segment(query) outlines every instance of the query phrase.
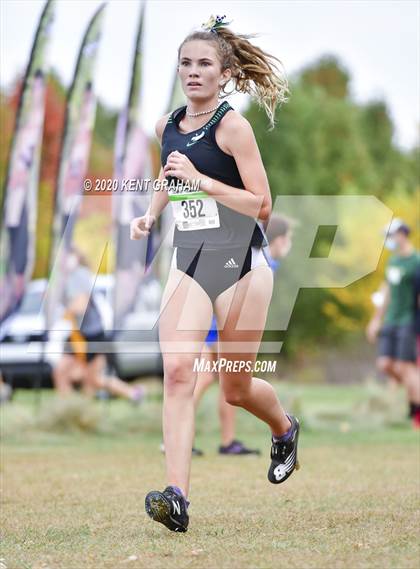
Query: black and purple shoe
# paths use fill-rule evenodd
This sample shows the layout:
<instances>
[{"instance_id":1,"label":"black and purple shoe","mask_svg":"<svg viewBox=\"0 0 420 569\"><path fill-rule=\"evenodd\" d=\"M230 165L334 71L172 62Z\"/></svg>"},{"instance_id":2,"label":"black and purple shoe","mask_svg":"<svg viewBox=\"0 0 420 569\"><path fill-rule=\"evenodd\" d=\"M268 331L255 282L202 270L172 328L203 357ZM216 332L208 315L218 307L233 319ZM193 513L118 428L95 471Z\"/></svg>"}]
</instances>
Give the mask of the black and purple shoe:
<instances>
[{"instance_id":1,"label":"black and purple shoe","mask_svg":"<svg viewBox=\"0 0 420 569\"><path fill-rule=\"evenodd\" d=\"M297 454L299 431L300 426L297 418L293 416L289 416L291 423L289 431L277 439L272 438L272 443L270 456L271 462L268 473L268 478L271 483L275 484L279 484L287 480L294 470L299 470L299 464Z\"/></svg>"},{"instance_id":2,"label":"black and purple shoe","mask_svg":"<svg viewBox=\"0 0 420 569\"><path fill-rule=\"evenodd\" d=\"M224 455L232 455L236 456L247 455L259 455L261 454L259 449L250 449L245 446L242 442L235 440L227 446L219 446L219 454Z\"/></svg>"},{"instance_id":3,"label":"black and purple shoe","mask_svg":"<svg viewBox=\"0 0 420 569\"><path fill-rule=\"evenodd\" d=\"M189 524L188 507L189 503L184 496L179 488L174 486L169 486L162 492L156 491L152 491L148 493L145 499L145 509L150 518L166 526L169 530L177 532L186 532Z\"/></svg>"}]
</instances>

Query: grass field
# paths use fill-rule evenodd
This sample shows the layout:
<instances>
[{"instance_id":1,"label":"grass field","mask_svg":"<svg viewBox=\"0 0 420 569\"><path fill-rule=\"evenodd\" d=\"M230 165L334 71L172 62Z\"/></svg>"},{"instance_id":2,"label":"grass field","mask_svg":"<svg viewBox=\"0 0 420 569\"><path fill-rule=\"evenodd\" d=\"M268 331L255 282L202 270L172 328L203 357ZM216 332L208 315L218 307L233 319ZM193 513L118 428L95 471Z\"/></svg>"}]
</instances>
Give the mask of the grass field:
<instances>
[{"instance_id":1,"label":"grass field","mask_svg":"<svg viewBox=\"0 0 420 569\"><path fill-rule=\"evenodd\" d=\"M419 503L420 472L419 437L404 419L405 407L401 392L389 393L376 386L293 386L277 382L276 387L288 407L301 415L303 424L300 449L301 469L283 485L273 487L267 480L269 440L265 426L242 411L238 416L238 437L263 450L263 457L222 457L217 455L218 435L216 403L217 389L211 389L201 406L197 422L197 445L206 452L205 457L193 459L189 532L177 535L149 520L144 512L144 497L148 490L164 488L164 461L160 451L160 386L151 382L149 399L142 407L134 408L122 401L84 402L79 396L64 404L56 401L50 392L43 392L40 401L30 392L19 392L12 403L2 408L2 546L0 567L45 569L152 568L372 568L418 569L420 560Z\"/></svg>"}]
</instances>

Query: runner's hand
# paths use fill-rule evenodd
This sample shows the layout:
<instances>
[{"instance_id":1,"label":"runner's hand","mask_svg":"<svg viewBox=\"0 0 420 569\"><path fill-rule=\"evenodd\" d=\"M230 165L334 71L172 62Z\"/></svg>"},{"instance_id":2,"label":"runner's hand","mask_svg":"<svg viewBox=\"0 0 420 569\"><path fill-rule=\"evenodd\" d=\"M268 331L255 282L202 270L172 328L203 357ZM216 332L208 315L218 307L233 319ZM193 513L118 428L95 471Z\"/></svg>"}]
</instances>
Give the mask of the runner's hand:
<instances>
[{"instance_id":1,"label":"runner's hand","mask_svg":"<svg viewBox=\"0 0 420 569\"><path fill-rule=\"evenodd\" d=\"M142 238L142 237L146 237L150 234L150 230L152 226L155 221L155 216L149 214L139 217L133 219L130 224L130 240L138 240Z\"/></svg>"},{"instance_id":2,"label":"runner's hand","mask_svg":"<svg viewBox=\"0 0 420 569\"><path fill-rule=\"evenodd\" d=\"M172 151L169 155L165 166L163 172L165 177L169 176L177 178L184 181L191 181L199 179L201 175L194 166L187 156L177 151Z\"/></svg>"}]
</instances>

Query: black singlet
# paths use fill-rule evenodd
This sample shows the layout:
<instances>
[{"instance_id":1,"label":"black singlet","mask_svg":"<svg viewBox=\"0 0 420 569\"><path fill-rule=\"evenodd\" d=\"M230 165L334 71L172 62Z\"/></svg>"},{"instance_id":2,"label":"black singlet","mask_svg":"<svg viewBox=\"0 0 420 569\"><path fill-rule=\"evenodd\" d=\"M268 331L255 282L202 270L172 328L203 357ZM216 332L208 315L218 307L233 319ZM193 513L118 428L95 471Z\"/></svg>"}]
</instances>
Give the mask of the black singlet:
<instances>
[{"instance_id":1,"label":"black singlet","mask_svg":"<svg viewBox=\"0 0 420 569\"><path fill-rule=\"evenodd\" d=\"M233 109L226 100L218 108L215 114L205 125L187 134L179 131L179 124L186 111L186 106L181 107L172 112L168 120L162 136L161 164L165 166L170 153L176 150L186 155L191 161L199 172L221 182L240 190L245 189L234 158L221 150L215 139L215 129L226 112ZM267 243L262 227L258 221L251 217L237 212L217 202L220 224L217 228L181 231L175 226L174 239L174 246L178 247L208 250L219 250L225 248L248 247L265 247Z\"/></svg>"}]
</instances>

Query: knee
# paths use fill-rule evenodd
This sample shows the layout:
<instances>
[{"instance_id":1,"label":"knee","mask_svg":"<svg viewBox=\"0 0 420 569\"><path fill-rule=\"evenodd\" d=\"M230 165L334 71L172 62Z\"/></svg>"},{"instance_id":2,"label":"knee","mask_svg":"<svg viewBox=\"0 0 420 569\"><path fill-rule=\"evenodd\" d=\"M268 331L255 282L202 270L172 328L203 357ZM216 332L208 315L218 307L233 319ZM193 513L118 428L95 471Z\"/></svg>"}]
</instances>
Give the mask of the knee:
<instances>
[{"instance_id":1,"label":"knee","mask_svg":"<svg viewBox=\"0 0 420 569\"><path fill-rule=\"evenodd\" d=\"M386 374L388 375L393 373L394 369L393 364L391 360L387 358L379 358L376 363L377 368L381 373Z\"/></svg>"},{"instance_id":2,"label":"knee","mask_svg":"<svg viewBox=\"0 0 420 569\"><path fill-rule=\"evenodd\" d=\"M194 389L194 383L193 379L194 375L193 370L193 362L188 358L178 358L174 359L170 359L164 362L164 378L165 390L168 395L171 395L176 393L185 392L192 394Z\"/></svg>"},{"instance_id":3,"label":"knee","mask_svg":"<svg viewBox=\"0 0 420 569\"><path fill-rule=\"evenodd\" d=\"M393 367L394 371L395 374L402 378L406 375L407 369L407 364L406 362L398 361L396 362L395 362Z\"/></svg>"},{"instance_id":4,"label":"knee","mask_svg":"<svg viewBox=\"0 0 420 569\"><path fill-rule=\"evenodd\" d=\"M224 387L223 391L225 399L227 403L233 406L243 407L245 402L247 398L248 390L245 386L240 384L230 385L228 387Z\"/></svg>"},{"instance_id":5,"label":"knee","mask_svg":"<svg viewBox=\"0 0 420 569\"><path fill-rule=\"evenodd\" d=\"M225 394L225 399L227 403L233 406L235 406L242 407L243 403L243 397L241 393L229 392Z\"/></svg>"}]
</instances>

